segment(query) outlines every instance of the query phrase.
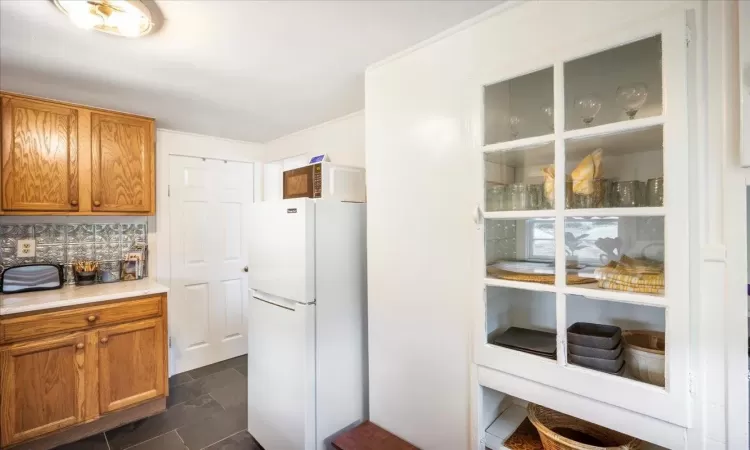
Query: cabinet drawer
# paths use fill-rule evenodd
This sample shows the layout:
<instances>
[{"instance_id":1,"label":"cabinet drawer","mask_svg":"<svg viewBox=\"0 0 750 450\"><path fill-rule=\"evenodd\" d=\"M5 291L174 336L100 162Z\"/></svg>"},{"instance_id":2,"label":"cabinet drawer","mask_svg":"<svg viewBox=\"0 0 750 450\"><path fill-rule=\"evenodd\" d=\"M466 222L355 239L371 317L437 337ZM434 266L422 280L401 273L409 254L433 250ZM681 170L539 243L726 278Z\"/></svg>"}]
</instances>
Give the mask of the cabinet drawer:
<instances>
[{"instance_id":1,"label":"cabinet drawer","mask_svg":"<svg viewBox=\"0 0 750 450\"><path fill-rule=\"evenodd\" d=\"M90 329L99 326L158 316L162 314L160 296L150 297L95 306L88 306L25 316L8 318L0 320L0 344L13 342L60 333Z\"/></svg>"}]
</instances>

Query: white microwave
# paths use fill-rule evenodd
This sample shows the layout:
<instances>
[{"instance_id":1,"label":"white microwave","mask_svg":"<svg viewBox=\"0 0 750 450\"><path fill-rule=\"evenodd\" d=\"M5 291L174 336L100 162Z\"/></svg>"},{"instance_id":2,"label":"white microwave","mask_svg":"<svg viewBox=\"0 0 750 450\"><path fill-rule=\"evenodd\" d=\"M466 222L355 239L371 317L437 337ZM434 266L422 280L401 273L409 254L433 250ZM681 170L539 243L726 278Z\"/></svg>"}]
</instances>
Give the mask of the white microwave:
<instances>
[{"instance_id":1,"label":"white microwave","mask_svg":"<svg viewBox=\"0 0 750 450\"><path fill-rule=\"evenodd\" d=\"M361 168L335 165L328 162L320 162L283 172L283 199L308 197L313 198L319 198L350 202L366 202L365 175L365 169Z\"/></svg>"}]
</instances>

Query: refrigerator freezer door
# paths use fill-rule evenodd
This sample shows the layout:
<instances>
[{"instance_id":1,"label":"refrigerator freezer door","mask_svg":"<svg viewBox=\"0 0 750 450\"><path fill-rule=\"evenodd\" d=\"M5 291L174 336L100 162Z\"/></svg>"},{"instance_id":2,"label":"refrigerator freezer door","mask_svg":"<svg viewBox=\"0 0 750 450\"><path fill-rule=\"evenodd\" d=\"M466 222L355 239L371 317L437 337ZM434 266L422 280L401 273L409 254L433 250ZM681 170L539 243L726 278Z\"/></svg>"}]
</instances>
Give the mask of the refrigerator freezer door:
<instances>
[{"instance_id":1,"label":"refrigerator freezer door","mask_svg":"<svg viewBox=\"0 0 750 450\"><path fill-rule=\"evenodd\" d=\"M250 300L248 343L248 430L265 450L316 450L315 417L315 305L305 305L275 297L265 296L261 299L255 297Z\"/></svg>"},{"instance_id":2,"label":"refrigerator freezer door","mask_svg":"<svg viewBox=\"0 0 750 450\"><path fill-rule=\"evenodd\" d=\"M252 205L250 212L249 226L250 230L249 279L249 288L301 303L312 303L315 299L315 271L314 267L315 249L315 203L310 199L290 199L281 201L263 202Z\"/></svg>"}]
</instances>

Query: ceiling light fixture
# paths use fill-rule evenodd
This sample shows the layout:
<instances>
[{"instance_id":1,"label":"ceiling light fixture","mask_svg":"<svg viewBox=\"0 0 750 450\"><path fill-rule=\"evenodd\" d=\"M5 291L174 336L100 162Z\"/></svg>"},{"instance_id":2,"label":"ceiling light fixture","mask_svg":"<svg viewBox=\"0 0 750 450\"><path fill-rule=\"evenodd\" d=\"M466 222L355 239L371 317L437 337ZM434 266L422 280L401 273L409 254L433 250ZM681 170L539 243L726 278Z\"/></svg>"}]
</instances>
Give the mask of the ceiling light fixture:
<instances>
[{"instance_id":1,"label":"ceiling light fixture","mask_svg":"<svg viewBox=\"0 0 750 450\"><path fill-rule=\"evenodd\" d=\"M153 28L152 18L149 9L139 0L54 0L55 5L70 18L76 26L88 30L92 29L115 35L129 37L138 37L148 34Z\"/></svg>"}]
</instances>

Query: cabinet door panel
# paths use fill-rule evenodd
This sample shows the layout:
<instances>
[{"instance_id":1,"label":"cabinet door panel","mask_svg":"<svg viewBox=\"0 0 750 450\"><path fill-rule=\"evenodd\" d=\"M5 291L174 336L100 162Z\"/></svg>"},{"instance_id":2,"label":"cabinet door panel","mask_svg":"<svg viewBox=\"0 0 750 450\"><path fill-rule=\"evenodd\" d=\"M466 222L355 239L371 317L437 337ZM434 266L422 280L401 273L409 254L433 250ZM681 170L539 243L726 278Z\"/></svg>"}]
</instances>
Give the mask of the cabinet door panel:
<instances>
[{"instance_id":1,"label":"cabinet door panel","mask_svg":"<svg viewBox=\"0 0 750 450\"><path fill-rule=\"evenodd\" d=\"M100 412L104 413L113 411L165 395L166 382L165 345L165 327L163 318L159 318L104 328L98 332L99 344L99 360Z\"/></svg>"},{"instance_id":2,"label":"cabinet door panel","mask_svg":"<svg viewBox=\"0 0 750 450\"><path fill-rule=\"evenodd\" d=\"M2 207L6 210L33 211L78 211L78 175L77 110L49 103L13 98L4 96L2 104Z\"/></svg>"},{"instance_id":3,"label":"cabinet door panel","mask_svg":"<svg viewBox=\"0 0 750 450\"><path fill-rule=\"evenodd\" d=\"M91 113L92 134L92 210L102 212L153 212L153 123L147 120L101 113Z\"/></svg>"},{"instance_id":4,"label":"cabinet door panel","mask_svg":"<svg viewBox=\"0 0 750 450\"><path fill-rule=\"evenodd\" d=\"M84 390L85 384L84 373L85 339L83 334L76 334L60 338L54 338L6 347L0 354L0 375L2 375L2 387L0 399L0 442L3 446L33 438L84 421Z\"/></svg>"}]
</instances>

